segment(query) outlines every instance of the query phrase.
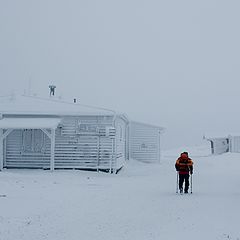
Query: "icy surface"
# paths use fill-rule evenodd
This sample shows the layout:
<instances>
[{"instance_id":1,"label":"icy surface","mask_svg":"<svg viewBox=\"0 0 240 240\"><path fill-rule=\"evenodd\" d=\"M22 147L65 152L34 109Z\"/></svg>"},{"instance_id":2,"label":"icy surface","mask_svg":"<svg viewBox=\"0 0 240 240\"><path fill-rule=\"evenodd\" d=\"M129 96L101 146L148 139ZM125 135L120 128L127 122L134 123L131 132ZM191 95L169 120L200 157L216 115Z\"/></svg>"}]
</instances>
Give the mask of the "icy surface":
<instances>
[{"instance_id":1,"label":"icy surface","mask_svg":"<svg viewBox=\"0 0 240 240\"><path fill-rule=\"evenodd\" d=\"M48 171L38 170L5 170L0 173L0 239L9 240L38 240L42 239L61 240L100 240L104 239L115 240L122 240L185 239L197 240L208 239L215 240L232 239L236 240L240 239L239 221L240 209L240 154L226 154L218 156L210 156L204 147L192 149L187 148L194 162L193 189L193 194L183 195L176 194L176 173L174 167L175 160L178 154L177 150L164 153L161 165L153 165L130 161L124 169L117 175L102 173L78 171L56 171L52 173Z\"/></svg>"}]
</instances>

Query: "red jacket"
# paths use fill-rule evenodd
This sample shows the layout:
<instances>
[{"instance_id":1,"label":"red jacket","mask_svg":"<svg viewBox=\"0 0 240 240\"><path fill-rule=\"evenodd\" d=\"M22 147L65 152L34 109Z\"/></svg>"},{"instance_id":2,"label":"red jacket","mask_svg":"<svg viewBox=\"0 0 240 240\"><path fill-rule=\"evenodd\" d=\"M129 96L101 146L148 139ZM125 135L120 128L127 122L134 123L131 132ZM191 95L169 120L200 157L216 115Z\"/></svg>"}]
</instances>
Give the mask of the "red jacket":
<instances>
[{"instance_id":1,"label":"red jacket","mask_svg":"<svg viewBox=\"0 0 240 240\"><path fill-rule=\"evenodd\" d=\"M192 174L193 172L193 161L185 154L181 154L181 155L176 161L175 167L176 169L179 173L180 174L190 174L188 173Z\"/></svg>"}]
</instances>

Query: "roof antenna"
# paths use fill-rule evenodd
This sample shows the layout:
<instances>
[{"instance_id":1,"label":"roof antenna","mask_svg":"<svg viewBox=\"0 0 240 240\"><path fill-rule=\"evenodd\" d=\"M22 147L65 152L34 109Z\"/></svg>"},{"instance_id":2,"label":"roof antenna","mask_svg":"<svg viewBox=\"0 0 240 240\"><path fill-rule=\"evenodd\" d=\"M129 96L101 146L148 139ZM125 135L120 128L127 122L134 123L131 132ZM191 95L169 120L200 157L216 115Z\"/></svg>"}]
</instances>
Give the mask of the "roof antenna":
<instances>
[{"instance_id":1,"label":"roof antenna","mask_svg":"<svg viewBox=\"0 0 240 240\"><path fill-rule=\"evenodd\" d=\"M50 97L55 95L55 90L56 86L54 85L49 85L50 93Z\"/></svg>"}]
</instances>

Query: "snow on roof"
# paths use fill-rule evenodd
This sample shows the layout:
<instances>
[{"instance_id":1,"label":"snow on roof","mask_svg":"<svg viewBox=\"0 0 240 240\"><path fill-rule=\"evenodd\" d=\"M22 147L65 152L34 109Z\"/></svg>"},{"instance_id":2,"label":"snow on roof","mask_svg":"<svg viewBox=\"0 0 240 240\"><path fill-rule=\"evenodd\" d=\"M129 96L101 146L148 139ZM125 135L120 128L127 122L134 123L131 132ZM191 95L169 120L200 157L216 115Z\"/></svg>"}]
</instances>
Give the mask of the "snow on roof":
<instances>
[{"instance_id":1,"label":"snow on roof","mask_svg":"<svg viewBox=\"0 0 240 240\"><path fill-rule=\"evenodd\" d=\"M165 128L158 126L154 125L141 122L135 121L131 121L132 124L136 124L143 125L147 127L155 128L158 129L162 134L165 130Z\"/></svg>"},{"instance_id":2,"label":"snow on roof","mask_svg":"<svg viewBox=\"0 0 240 240\"><path fill-rule=\"evenodd\" d=\"M231 131L227 132L228 131L224 132L215 132L204 134L204 138L206 139L210 139L223 138L228 138L230 136L240 136L240 133L238 132Z\"/></svg>"},{"instance_id":3,"label":"snow on roof","mask_svg":"<svg viewBox=\"0 0 240 240\"><path fill-rule=\"evenodd\" d=\"M29 96L8 96L4 97L0 97L0 114L31 114L36 115L40 114L53 115L105 115L114 115L115 111L107 109L94 107L85 105L82 105L77 103L73 103L65 102L55 98L49 98L49 99L37 97Z\"/></svg>"},{"instance_id":4,"label":"snow on roof","mask_svg":"<svg viewBox=\"0 0 240 240\"><path fill-rule=\"evenodd\" d=\"M52 128L56 129L59 124L61 120L60 118L4 118L0 120L0 129L38 129L42 128L45 129Z\"/></svg>"}]
</instances>

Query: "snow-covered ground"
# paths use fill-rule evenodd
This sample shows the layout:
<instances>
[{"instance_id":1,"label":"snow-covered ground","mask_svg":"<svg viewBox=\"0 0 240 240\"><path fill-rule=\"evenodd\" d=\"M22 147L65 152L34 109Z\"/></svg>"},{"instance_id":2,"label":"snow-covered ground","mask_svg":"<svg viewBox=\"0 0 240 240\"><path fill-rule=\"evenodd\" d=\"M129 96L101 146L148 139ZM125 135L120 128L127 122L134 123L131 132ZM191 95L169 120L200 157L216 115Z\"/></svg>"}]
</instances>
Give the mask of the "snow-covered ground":
<instances>
[{"instance_id":1,"label":"snow-covered ground","mask_svg":"<svg viewBox=\"0 0 240 240\"><path fill-rule=\"evenodd\" d=\"M177 239L192 240L215 239L220 240L227 239L240 240L240 234L239 220L240 216L240 154L226 154L218 156L209 156L209 150L205 147L189 148L163 152L161 165L153 165L130 161L125 168L116 175L101 173L81 171L56 171L52 173L48 171L38 170L5 170L0 173L0 240L41 240L45 239L54 240L148 240L157 239L169 240ZM184 150L188 150L194 162L193 189L193 194L183 195L176 194L176 175L174 164L178 154Z\"/></svg>"}]
</instances>

